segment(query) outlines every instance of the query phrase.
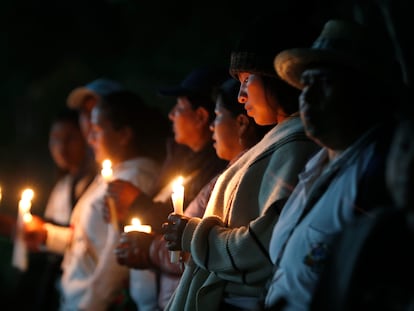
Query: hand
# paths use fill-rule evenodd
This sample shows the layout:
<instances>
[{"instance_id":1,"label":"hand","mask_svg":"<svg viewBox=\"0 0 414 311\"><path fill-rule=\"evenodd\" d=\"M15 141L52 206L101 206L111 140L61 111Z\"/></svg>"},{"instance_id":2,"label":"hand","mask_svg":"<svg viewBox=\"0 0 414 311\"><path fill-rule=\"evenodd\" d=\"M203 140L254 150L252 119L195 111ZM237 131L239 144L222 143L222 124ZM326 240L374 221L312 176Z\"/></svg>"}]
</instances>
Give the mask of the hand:
<instances>
[{"instance_id":1,"label":"hand","mask_svg":"<svg viewBox=\"0 0 414 311\"><path fill-rule=\"evenodd\" d=\"M33 252L39 252L42 245L46 244L47 235L47 231L44 226L45 222L38 216L32 215L31 221L23 223L23 238L29 250Z\"/></svg>"},{"instance_id":2,"label":"hand","mask_svg":"<svg viewBox=\"0 0 414 311\"><path fill-rule=\"evenodd\" d=\"M167 242L167 248L171 251L175 251L182 250L181 243L183 231L187 224L190 218L186 216L178 214L172 213L168 217L168 221L162 225L162 229L164 234L164 238Z\"/></svg>"},{"instance_id":3,"label":"hand","mask_svg":"<svg viewBox=\"0 0 414 311\"><path fill-rule=\"evenodd\" d=\"M127 218L129 208L135 199L141 194L141 190L135 186L131 183L127 181L117 179L109 183L108 182L107 192L105 198L107 203L109 198L113 200L117 215L117 217L120 222L124 222ZM107 204L103 210L103 216L106 222L110 222L110 215L109 204Z\"/></svg>"},{"instance_id":4,"label":"hand","mask_svg":"<svg viewBox=\"0 0 414 311\"><path fill-rule=\"evenodd\" d=\"M150 257L150 253L149 249L154 239L154 235L143 232L135 231L130 231L132 232L122 233L118 246L114 250L117 260L120 265L128 266L129 268L138 269L148 269L153 267Z\"/></svg>"}]
</instances>

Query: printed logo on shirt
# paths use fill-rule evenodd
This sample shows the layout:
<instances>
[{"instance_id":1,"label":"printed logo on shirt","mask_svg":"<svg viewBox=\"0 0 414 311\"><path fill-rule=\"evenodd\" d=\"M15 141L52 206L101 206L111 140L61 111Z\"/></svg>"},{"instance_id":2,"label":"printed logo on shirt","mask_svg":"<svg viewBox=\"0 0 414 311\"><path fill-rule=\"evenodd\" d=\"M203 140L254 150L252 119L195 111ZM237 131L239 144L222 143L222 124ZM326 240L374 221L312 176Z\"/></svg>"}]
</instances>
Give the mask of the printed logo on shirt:
<instances>
[{"instance_id":1,"label":"printed logo on shirt","mask_svg":"<svg viewBox=\"0 0 414 311\"><path fill-rule=\"evenodd\" d=\"M327 243L317 243L312 245L312 248L310 252L305 256L304 261L305 264L310 267L313 272L317 273L321 273L323 269L329 252Z\"/></svg>"}]
</instances>

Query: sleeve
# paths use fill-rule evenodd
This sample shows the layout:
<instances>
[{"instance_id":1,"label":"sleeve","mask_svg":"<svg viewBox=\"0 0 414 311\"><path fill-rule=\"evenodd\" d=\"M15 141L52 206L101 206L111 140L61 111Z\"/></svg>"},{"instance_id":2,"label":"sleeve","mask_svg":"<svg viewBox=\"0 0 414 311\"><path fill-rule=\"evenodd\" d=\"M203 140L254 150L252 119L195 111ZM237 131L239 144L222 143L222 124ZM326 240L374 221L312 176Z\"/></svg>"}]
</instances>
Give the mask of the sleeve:
<instances>
[{"instance_id":1,"label":"sleeve","mask_svg":"<svg viewBox=\"0 0 414 311\"><path fill-rule=\"evenodd\" d=\"M226 227L219 217L214 216L208 217L202 220L195 229L191 245L191 254L194 261L197 265L206 270L214 272L220 278L233 282L245 284L252 284L262 281L272 273L273 265L269 255L268 248L274 225L277 222L280 211L285 202L286 201L278 201L268 208L264 214L253 221L248 226L244 226L237 228L230 228Z\"/></svg>"},{"instance_id":2,"label":"sleeve","mask_svg":"<svg viewBox=\"0 0 414 311\"><path fill-rule=\"evenodd\" d=\"M45 228L47 232L46 246L47 250L56 253L60 254L64 254L65 250L69 245L72 239L73 229L69 227L54 225L50 223L45 223Z\"/></svg>"},{"instance_id":3,"label":"sleeve","mask_svg":"<svg viewBox=\"0 0 414 311\"><path fill-rule=\"evenodd\" d=\"M114 230L111 226L109 226L107 239L104 250L102 252L90 283L90 285L80 304L80 308L83 310L106 310L116 297L127 282L129 275L129 270L127 267L119 265L116 260L116 256L114 256L114 250L119 240L119 233Z\"/></svg>"}]
</instances>

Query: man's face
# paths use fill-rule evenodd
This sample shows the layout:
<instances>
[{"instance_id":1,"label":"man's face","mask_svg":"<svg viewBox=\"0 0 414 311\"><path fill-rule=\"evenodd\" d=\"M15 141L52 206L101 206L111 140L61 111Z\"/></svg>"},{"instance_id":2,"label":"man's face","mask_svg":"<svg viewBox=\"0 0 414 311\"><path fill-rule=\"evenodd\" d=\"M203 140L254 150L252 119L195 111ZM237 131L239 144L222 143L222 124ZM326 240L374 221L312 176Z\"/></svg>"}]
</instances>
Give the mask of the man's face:
<instances>
[{"instance_id":1,"label":"man's face","mask_svg":"<svg viewBox=\"0 0 414 311\"><path fill-rule=\"evenodd\" d=\"M352 126L353 120L353 116L356 112L355 104L358 94L355 94L355 88L353 84L352 79L347 72L324 68L317 68L305 70L302 75L302 82L304 87L299 98L299 109L301 118L308 136L313 139L321 145L332 149L341 148L344 142L348 142L348 129Z\"/></svg>"},{"instance_id":2,"label":"man's face","mask_svg":"<svg viewBox=\"0 0 414 311\"><path fill-rule=\"evenodd\" d=\"M187 97L178 97L176 104L171 110L169 114L169 118L172 122L173 130L175 136L175 140L177 143L186 145L191 148L195 145L197 145L200 138L201 134L205 127L209 128L208 127L208 123L205 123L204 120L200 119L198 111L201 108L193 109Z\"/></svg>"}]
</instances>

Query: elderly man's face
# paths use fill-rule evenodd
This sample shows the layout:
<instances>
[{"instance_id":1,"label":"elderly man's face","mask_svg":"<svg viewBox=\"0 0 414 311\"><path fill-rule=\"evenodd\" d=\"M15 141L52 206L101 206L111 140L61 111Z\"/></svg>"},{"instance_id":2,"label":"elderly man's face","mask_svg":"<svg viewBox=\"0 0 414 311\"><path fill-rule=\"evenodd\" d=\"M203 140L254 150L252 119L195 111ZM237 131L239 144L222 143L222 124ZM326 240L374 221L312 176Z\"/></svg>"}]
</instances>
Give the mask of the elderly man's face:
<instances>
[{"instance_id":1,"label":"elderly man's face","mask_svg":"<svg viewBox=\"0 0 414 311\"><path fill-rule=\"evenodd\" d=\"M321 145L334 150L344 150L354 141L355 134L352 128L354 121L353 116L357 113L356 108L356 104L358 96L354 81L349 72L345 70L335 70L327 68L306 69L302 75L302 82L304 87L299 98L299 103L300 115L303 122L307 135Z\"/></svg>"}]
</instances>

